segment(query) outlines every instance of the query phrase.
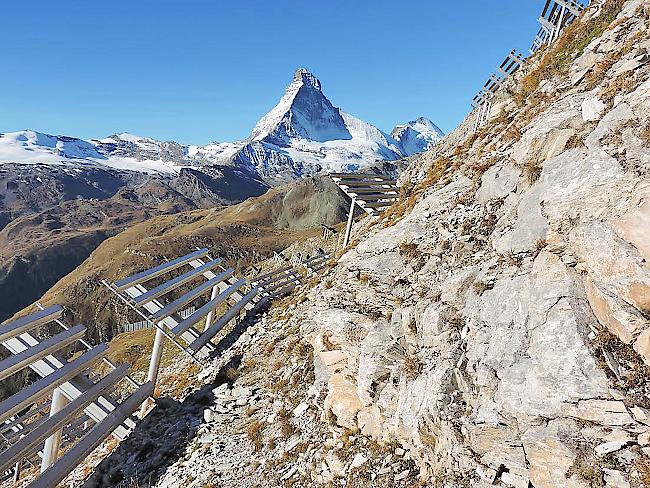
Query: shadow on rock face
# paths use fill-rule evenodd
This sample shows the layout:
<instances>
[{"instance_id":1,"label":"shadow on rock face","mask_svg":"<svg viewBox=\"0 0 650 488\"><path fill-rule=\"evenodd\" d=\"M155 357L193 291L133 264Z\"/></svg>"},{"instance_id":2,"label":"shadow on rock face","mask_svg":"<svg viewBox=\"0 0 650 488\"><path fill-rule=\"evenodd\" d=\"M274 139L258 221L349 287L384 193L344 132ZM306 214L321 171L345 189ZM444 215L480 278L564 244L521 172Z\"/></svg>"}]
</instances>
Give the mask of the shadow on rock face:
<instances>
[{"instance_id":1,"label":"shadow on rock face","mask_svg":"<svg viewBox=\"0 0 650 488\"><path fill-rule=\"evenodd\" d=\"M214 389L226 383L231 384L238 378L242 355L235 355L220 369L212 383L204 385L180 402L170 397L162 397L156 400L156 406L117 449L97 466L94 472L84 483L84 488L116 487L123 488L146 488L156 485L169 468L183 457L189 444L196 435L199 428L205 421L204 410L215 403ZM241 335L255 320L260 309L256 307L219 342L212 356L217 356L233 345Z\"/></svg>"},{"instance_id":2,"label":"shadow on rock face","mask_svg":"<svg viewBox=\"0 0 650 488\"><path fill-rule=\"evenodd\" d=\"M180 402L168 397L159 398L156 402L156 408L142 421L125 441L107 458L98 465L93 474L83 486L88 487L122 487L137 486L141 488L155 485L169 467L183 455L188 444L196 434L197 429L203 421L202 410L214 400L211 390L215 385L207 385Z\"/></svg>"}]
</instances>

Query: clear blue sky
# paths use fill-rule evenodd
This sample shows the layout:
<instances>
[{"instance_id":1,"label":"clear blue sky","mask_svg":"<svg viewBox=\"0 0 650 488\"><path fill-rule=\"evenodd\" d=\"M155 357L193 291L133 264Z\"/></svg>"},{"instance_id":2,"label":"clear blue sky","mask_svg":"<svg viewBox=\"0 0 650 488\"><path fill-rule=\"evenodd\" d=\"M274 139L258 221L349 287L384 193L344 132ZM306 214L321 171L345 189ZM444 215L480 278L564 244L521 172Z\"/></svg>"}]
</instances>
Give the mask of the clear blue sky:
<instances>
[{"instance_id":1,"label":"clear blue sky","mask_svg":"<svg viewBox=\"0 0 650 488\"><path fill-rule=\"evenodd\" d=\"M0 12L0 132L28 129L92 139L123 131L156 138L194 144L241 139L247 136L257 120L276 104L296 67L308 67L321 81L325 93L334 105L389 132L395 124L426 115L447 133L466 115L471 98L512 47L526 53L534 35L543 0L390 1L386 0L329 0L320 2L300 0L152 0L72 1L33 0L3 2Z\"/></svg>"}]
</instances>

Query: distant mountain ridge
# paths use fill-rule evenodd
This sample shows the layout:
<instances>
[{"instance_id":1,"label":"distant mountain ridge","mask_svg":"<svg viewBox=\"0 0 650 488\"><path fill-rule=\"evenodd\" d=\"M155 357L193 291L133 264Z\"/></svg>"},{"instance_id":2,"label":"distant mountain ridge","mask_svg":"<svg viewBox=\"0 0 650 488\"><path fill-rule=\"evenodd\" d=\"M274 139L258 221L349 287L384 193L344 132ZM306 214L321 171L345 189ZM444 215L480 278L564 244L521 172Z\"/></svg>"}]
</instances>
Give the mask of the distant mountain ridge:
<instances>
[{"instance_id":1,"label":"distant mountain ridge","mask_svg":"<svg viewBox=\"0 0 650 488\"><path fill-rule=\"evenodd\" d=\"M84 167L95 166L155 174L178 174L182 168L191 168L200 171L209 166L231 166L273 185L328 171L353 171L385 161L400 159L428 149L442 137L442 132L428 119L420 118L405 125L397 125L390 135L334 106L324 94L319 80L308 69L300 68L294 73L294 77L276 106L258 121L248 138L243 141L214 143L203 146L185 145L172 141L159 141L126 133L115 134L103 139L84 140L66 136L55 136L31 130L0 134L0 163L46 164Z\"/></svg>"},{"instance_id":2,"label":"distant mountain ridge","mask_svg":"<svg viewBox=\"0 0 650 488\"><path fill-rule=\"evenodd\" d=\"M402 153L410 155L426 151L432 147L444 137L444 133L434 124L427 118L421 117L404 125L398 125L391 131L391 135L400 145Z\"/></svg>"}]
</instances>

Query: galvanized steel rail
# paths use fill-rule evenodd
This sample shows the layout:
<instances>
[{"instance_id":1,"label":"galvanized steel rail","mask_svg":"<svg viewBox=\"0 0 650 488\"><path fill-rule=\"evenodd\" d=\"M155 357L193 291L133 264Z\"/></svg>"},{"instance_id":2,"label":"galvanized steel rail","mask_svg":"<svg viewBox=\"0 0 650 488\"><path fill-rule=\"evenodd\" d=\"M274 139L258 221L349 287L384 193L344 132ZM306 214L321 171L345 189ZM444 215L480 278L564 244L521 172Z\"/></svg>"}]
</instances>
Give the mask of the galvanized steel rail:
<instances>
[{"instance_id":1,"label":"galvanized steel rail","mask_svg":"<svg viewBox=\"0 0 650 488\"><path fill-rule=\"evenodd\" d=\"M40 377L0 403L0 422L3 445L0 449L0 473L4 473L2 478L18 480L23 465L36 466L40 457L41 475L30 486L54 486L72 471L83 459L70 453L79 452L90 453L107 437L113 434L120 440L126 437L136 424L130 417L137 408L153 391L151 384L137 385L136 391L122 404L113 398L112 392L117 384L127 378L128 366L116 366L109 362L113 369L103 378L89 374L93 365L107 356L108 344L100 344L92 348L83 338L86 328L80 324L69 328L61 319L64 309L57 304L18 319L0 324L0 343L12 354L0 363L0 379L5 379L27 368L36 372ZM58 323L62 331L40 340L31 332L37 329L49 331ZM66 361L64 352L75 344L80 344L85 353Z\"/></svg>"}]
</instances>

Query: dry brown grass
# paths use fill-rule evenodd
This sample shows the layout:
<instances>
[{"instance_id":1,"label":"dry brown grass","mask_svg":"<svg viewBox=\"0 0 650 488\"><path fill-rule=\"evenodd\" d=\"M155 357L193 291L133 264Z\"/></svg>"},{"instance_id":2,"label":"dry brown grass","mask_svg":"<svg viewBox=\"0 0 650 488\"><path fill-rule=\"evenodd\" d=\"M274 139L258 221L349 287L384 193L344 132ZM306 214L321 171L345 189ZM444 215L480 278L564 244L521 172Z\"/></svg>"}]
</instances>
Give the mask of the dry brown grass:
<instances>
[{"instance_id":1,"label":"dry brown grass","mask_svg":"<svg viewBox=\"0 0 650 488\"><path fill-rule=\"evenodd\" d=\"M492 120L492 124L498 126L505 126L509 124L511 120L511 116L504 110L502 109L496 117Z\"/></svg>"},{"instance_id":2,"label":"dry brown grass","mask_svg":"<svg viewBox=\"0 0 650 488\"><path fill-rule=\"evenodd\" d=\"M505 254L499 255L499 259L500 263L504 263L513 266L519 267L522 263L522 258L516 254L512 251L507 251Z\"/></svg>"},{"instance_id":3,"label":"dry brown grass","mask_svg":"<svg viewBox=\"0 0 650 488\"><path fill-rule=\"evenodd\" d=\"M493 164L487 160L479 160L481 161L471 164L467 169L467 176L473 179L477 179L481 177ZM464 204L462 195L456 202Z\"/></svg>"},{"instance_id":4,"label":"dry brown grass","mask_svg":"<svg viewBox=\"0 0 650 488\"><path fill-rule=\"evenodd\" d=\"M313 350L312 346L305 341L301 340L292 351L295 356L302 359L307 359L313 355Z\"/></svg>"},{"instance_id":5,"label":"dry brown grass","mask_svg":"<svg viewBox=\"0 0 650 488\"><path fill-rule=\"evenodd\" d=\"M628 73L622 73L611 81L607 86L603 87L599 94L602 101L609 107L613 106L615 97L618 95L624 95L633 91L636 87L638 83L636 77L632 76Z\"/></svg>"},{"instance_id":6,"label":"dry brown grass","mask_svg":"<svg viewBox=\"0 0 650 488\"><path fill-rule=\"evenodd\" d=\"M421 253L418 248L418 244L411 242L402 242L399 246L399 254L404 257L411 259L415 259L421 255Z\"/></svg>"},{"instance_id":7,"label":"dry brown grass","mask_svg":"<svg viewBox=\"0 0 650 488\"><path fill-rule=\"evenodd\" d=\"M508 126L506 130L502 134L502 140L507 143L507 142L511 142L520 140L522 135L522 131L517 125L513 123Z\"/></svg>"},{"instance_id":8,"label":"dry brown grass","mask_svg":"<svg viewBox=\"0 0 650 488\"><path fill-rule=\"evenodd\" d=\"M473 287L475 291L479 296L483 294L486 291L492 288L492 285L484 282L480 280L478 280L474 282Z\"/></svg>"},{"instance_id":9,"label":"dry brown grass","mask_svg":"<svg viewBox=\"0 0 650 488\"><path fill-rule=\"evenodd\" d=\"M336 345L332 342L329 335L327 335L323 334L322 339L323 345L325 346L326 350L330 351L338 349Z\"/></svg>"},{"instance_id":10,"label":"dry brown grass","mask_svg":"<svg viewBox=\"0 0 650 488\"><path fill-rule=\"evenodd\" d=\"M649 122L643 127L642 127L639 133L639 137L641 138L643 142L646 146L650 146L650 122Z\"/></svg>"},{"instance_id":11,"label":"dry brown grass","mask_svg":"<svg viewBox=\"0 0 650 488\"><path fill-rule=\"evenodd\" d=\"M585 77L585 85L588 90L592 90L605 78L606 74L615 62L612 56L610 56L597 63L589 72Z\"/></svg>"},{"instance_id":12,"label":"dry brown grass","mask_svg":"<svg viewBox=\"0 0 650 488\"><path fill-rule=\"evenodd\" d=\"M384 315L381 311L376 309L373 309L366 312L366 315L369 319L373 321L377 321L383 317L384 317ZM388 318L392 312L389 310L385 313Z\"/></svg>"},{"instance_id":13,"label":"dry brown grass","mask_svg":"<svg viewBox=\"0 0 650 488\"><path fill-rule=\"evenodd\" d=\"M447 322L452 330L459 332L461 331L464 325L464 320L460 313L456 309L448 316Z\"/></svg>"},{"instance_id":14,"label":"dry brown grass","mask_svg":"<svg viewBox=\"0 0 650 488\"><path fill-rule=\"evenodd\" d=\"M282 434L283 439L288 439L296 432L296 428L291 422L290 416L290 412L283 408L277 413L277 418L280 425L280 429Z\"/></svg>"},{"instance_id":15,"label":"dry brown grass","mask_svg":"<svg viewBox=\"0 0 650 488\"><path fill-rule=\"evenodd\" d=\"M285 391L289 385L289 380L285 378L281 377L282 378L277 378L269 384L269 390L273 393L277 394L281 393Z\"/></svg>"},{"instance_id":16,"label":"dry brown grass","mask_svg":"<svg viewBox=\"0 0 650 488\"><path fill-rule=\"evenodd\" d=\"M438 183L441 179L455 164L449 157L441 157L432 163L424 180L414 187L406 189L401 193L399 201L382 213L381 220L386 228L396 224L406 213L414 208L422 194L429 188Z\"/></svg>"},{"instance_id":17,"label":"dry brown grass","mask_svg":"<svg viewBox=\"0 0 650 488\"><path fill-rule=\"evenodd\" d=\"M542 171L542 167L541 163L535 160L530 160L524 164L523 168L524 176L527 182L531 185L537 181L541 175Z\"/></svg>"},{"instance_id":18,"label":"dry brown grass","mask_svg":"<svg viewBox=\"0 0 650 488\"><path fill-rule=\"evenodd\" d=\"M586 146L585 145L585 140L583 136L577 133L576 132L567 142L565 148L566 150L573 149Z\"/></svg>"},{"instance_id":19,"label":"dry brown grass","mask_svg":"<svg viewBox=\"0 0 650 488\"><path fill-rule=\"evenodd\" d=\"M605 488L604 473L602 467L597 464L599 463L590 456L586 456L583 452L579 452L573 464L567 473L567 477L574 474L578 475L588 483L591 488Z\"/></svg>"},{"instance_id":20,"label":"dry brown grass","mask_svg":"<svg viewBox=\"0 0 650 488\"><path fill-rule=\"evenodd\" d=\"M609 53L605 59L596 64L589 73L585 76L586 88L592 90L601 83L612 66L620 60L624 56L631 52L638 44L645 32L639 32L618 49ZM622 80L615 79L610 85L601 90L600 97L608 99L610 106L613 99L612 92L615 95L616 86L622 86ZM616 78L624 77L628 80L632 78L630 73L623 73Z\"/></svg>"},{"instance_id":21,"label":"dry brown grass","mask_svg":"<svg viewBox=\"0 0 650 488\"><path fill-rule=\"evenodd\" d=\"M411 354L407 354L404 358L403 366L403 370L408 380L413 380L417 378L422 372L425 366L417 356Z\"/></svg>"},{"instance_id":22,"label":"dry brown grass","mask_svg":"<svg viewBox=\"0 0 650 488\"><path fill-rule=\"evenodd\" d=\"M521 88L519 99L527 100L537 89L543 80L549 80L557 76L566 75L573 59L582 54L587 46L596 38L600 36L616 18L624 5L625 0L605 0L602 5L600 15L587 21L578 20L567 27L562 35L543 56L540 64L522 79Z\"/></svg>"},{"instance_id":23,"label":"dry brown grass","mask_svg":"<svg viewBox=\"0 0 650 488\"><path fill-rule=\"evenodd\" d=\"M632 346L623 342L607 330L600 330L593 343L596 348L600 350L599 364L604 371L611 373L603 356L603 350L612 355L627 371L626 375L622 379L624 386L627 391L627 396L630 401L644 408L650 408L650 400L647 393L650 389L650 367L646 365L640 355L634 350Z\"/></svg>"},{"instance_id":24,"label":"dry brown grass","mask_svg":"<svg viewBox=\"0 0 650 488\"><path fill-rule=\"evenodd\" d=\"M248 426L246 430L246 434L248 438L254 446L255 451L260 451L263 446L263 436L264 422L257 420L253 420Z\"/></svg>"},{"instance_id":25,"label":"dry brown grass","mask_svg":"<svg viewBox=\"0 0 650 488\"><path fill-rule=\"evenodd\" d=\"M472 164L468 167L469 172L465 172L467 176L475 180L481 177L488 169L494 165L499 161L499 157L495 156L484 158L479 159L479 161ZM473 199L475 192L472 192L470 196Z\"/></svg>"},{"instance_id":26,"label":"dry brown grass","mask_svg":"<svg viewBox=\"0 0 650 488\"><path fill-rule=\"evenodd\" d=\"M437 440L436 436L427 431L421 426L419 432L419 436L422 443L426 446L433 448L437 445Z\"/></svg>"},{"instance_id":27,"label":"dry brown grass","mask_svg":"<svg viewBox=\"0 0 650 488\"><path fill-rule=\"evenodd\" d=\"M650 487L650 462L646 459L639 459L634 462L636 470L639 474L641 484L640 486L646 487Z\"/></svg>"}]
</instances>

